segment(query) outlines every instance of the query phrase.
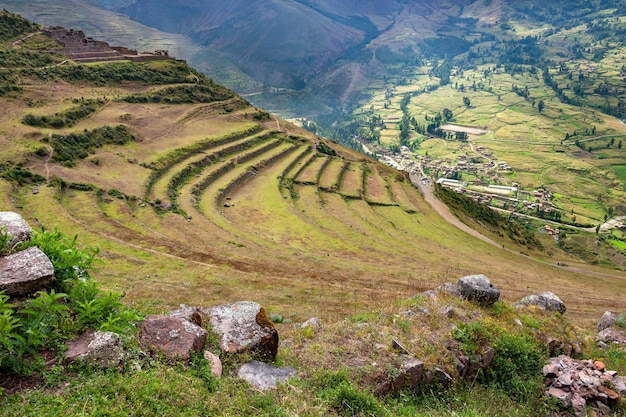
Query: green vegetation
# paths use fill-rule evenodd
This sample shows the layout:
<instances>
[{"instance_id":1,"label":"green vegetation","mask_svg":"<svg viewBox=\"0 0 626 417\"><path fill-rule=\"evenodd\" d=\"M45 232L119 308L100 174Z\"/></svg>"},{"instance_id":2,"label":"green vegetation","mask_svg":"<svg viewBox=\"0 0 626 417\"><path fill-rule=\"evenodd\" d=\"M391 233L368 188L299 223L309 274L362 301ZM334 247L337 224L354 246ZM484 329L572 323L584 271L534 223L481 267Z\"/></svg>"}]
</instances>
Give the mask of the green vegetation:
<instances>
[{"instance_id":1,"label":"green vegetation","mask_svg":"<svg viewBox=\"0 0 626 417\"><path fill-rule=\"evenodd\" d=\"M4 163L0 163L0 177L6 180L21 186L29 184L37 184L45 182L46 178L25 168L22 163L15 164L15 165L10 162L6 162Z\"/></svg>"},{"instance_id":2,"label":"green vegetation","mask_svg":"<svg viewBox=\"0 0 626 417\"><path fill-rule=\"evenodd\" d=\"M85 158L96 149L108 144L122 145L136 139L125 125L119 125L114 127L106 126L90 130L86 130L82 133L71 133L63 135L55 134L41 140L45 143L50 143L53 149L52 160L64 163L67 166L73 166L75 160Z\"/></svg>"},{"instance_id":3,"label":"green vegetation","mask_svg":"<svg viewBox=\"0 0 626 417\"><path fill-rule=\"evenodd\" d=\"M86 65L82 64L66 65L42 68L19 69L18 73L22 76L29 77L35 77L41 80L49 81L62 80L68 82L86 82L98 85L114 85L125 82L141 83L153 85L199 83L205 84L210 82L206 76L189 67L185 63L173 60L166 60L141 63L134 63L122 61L100 64ZM10 74L9 70L0 70L0 76Z\"/></svg>"},{"instance_id":4,"label":"green vegetation","mask_svg":"<svg viewBox=\"0 0 626 417\"><path fill-rule=\"evenodd\" d=\"M531 230L527 229L518 223L506 218L485 206L478 203L466 196L462 195L444 187L437 185L435 190L438 197L444 203L460 218L478 228L486 228L489 233L501 236L506 236L514 242L531 249L543 250L543 246Z\"/></svg>"},{"instance_id":5,"label":"green vegetation","mask_svg":"<svg viewBox=\"0 0 626 417\"><path fill-rule=\"evenodd\" d=\"M5 9L0 11L0 41L6 41L22 35L37 31L41 27L37 24L31 22L21 16L10 12Z\"/></svg>"},{"instance_id":6,"label":"green vegetation","mask_svg":"<svg viewBox=\"0 0 626 417\"><path fill-rule=\"evenodd\" d=\"M27 125L35 127L50 128L60 129L66 127L71 127L80 120L85 118L96 112L98 108L104 104L104 100L80 100L80 105L67 110L62 113L58 113L53 116L37 116L29 113L23 117L22 122Z\"/></svg>"},{"instance_id":7,"label":"green vegetation","mask_svg":"<svg viewBox=\"0 0 626 417\"><path fill-rule=\"evenodd\" d=\"M132 332L134 328L132 324L140 318L137 313L122 304L120 294L100 291L97 285L89 274L93 268L98 249L83 248L77 241L77 237L70 238L57 230L50 231L42 230L33 232L32 239L21 247L37 246L50 258L55 270L55 276L51 289L38 291L35 297L9 303L9 297L0 292L0 371L27 374L43 369L43 362L39 358L39 352L43 350L51 350L62 354L64 343L88 329L98 329L120 333Z\"/></svg>"},{"instance_id":8,"label":"green vegetation","mask_svg":"<svg viewBox=\"0 0 626 417\"><path fill-rule=\"evenodd\" d=\"M178 104L205 103L209 103L217 101L222 101L234 97L233 93L221 87L213 85L185 85L172 87L156 90L146 93L129 95L123 98L124 101L131 103L155 103Z\"/></svg>"}]
</instances>

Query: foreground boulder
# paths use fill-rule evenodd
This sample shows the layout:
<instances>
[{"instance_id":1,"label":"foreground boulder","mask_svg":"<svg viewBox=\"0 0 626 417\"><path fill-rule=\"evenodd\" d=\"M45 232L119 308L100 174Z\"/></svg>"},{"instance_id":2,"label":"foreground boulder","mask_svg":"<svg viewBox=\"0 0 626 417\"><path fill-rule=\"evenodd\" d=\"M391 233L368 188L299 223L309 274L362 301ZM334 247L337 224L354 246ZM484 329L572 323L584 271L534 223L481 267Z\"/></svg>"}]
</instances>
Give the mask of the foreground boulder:
<instances>
[{"instance_id":1,"label":"foreground boulder","mask_svg":"<svg viewBox=\"0 0 626 417\"><path fill-rule=\"evenodd\" d=\"M265 390L273 388L276 388L279 383L283 384L288 382L289 379L296 376L296 371L292 368L288 367L282 368L278 368L262 362L257 361L253 361L243 365L238 372L238 376L248 382L253 387L260 390Z\"/></svg>"},{"instance_id":2,"label":"foreground boulder","mask_svg":"<svg viewBox=\"0 0 626 417\"><path fill-rule=\"evenodd\" d=\"M98 367L102 369L112 368L118 366L124 358L124 353L120 336L111 332L91 331L83 334L77 339L68 344L68 349L65 355L67 362L73 362L77 361Z\"/></svg>"},{"instance_id":3,"label":"foreground boulder","mask_svg":"<svg viewBox=\"0 0 626 417\"><path fill-rule=\"evenodd\" d=\"M515 307L520 307L535 306L538 308L548 311L553 311L557 312L561 314L565 313L566 309L565 305L558 296L551 292L545 292L538 295L529 295L521 299L518 303L514 304Z\"/></svg>"},{"instance_id":4,"label":"foreground boulder","mask_svg":"<svg viewBox=\"0 0 626 417\"><path fill-rule=\"evenodd\" d=\"M142 343L150 348L162 353L170 360L189 360L191 353L200 351L205 343L208 332L204 329L189 321L180 317L150 315L140 324L139 337Z\"/></svg>"},{"instance_id":5,"label":"foreground boulder","mask_svg":"<svg viewBox=\"0 0 626 417\"><path fill-rule=\"evenodd\" d=\"M4 291L8 296L19 296L28 294L40 289L48 283L54 278L54 269L52 264L48 257L37 247L32 247L23 251L4 257L0 257L0 291Z\"/></svg>"},{"instance_id":6,"label":"foreground boulder","mask_svg":"<svg viewBox=\"0 0 626 417\"><path fill-rule=\"evenodd\" d=\"M460 278L456 283L447 282L432 290L426 291L420 294L431 299L436 299L442 293L447 295L472 301L484 306L491 306L500 299L500 290L494 285L490 281L486 276L482 274L471 275Z\"/></svg>"},{"instance_id":7,"label":"foreground boulder","mask_svg":"<svg viewBox=\"0 0 626 417\"><path fill-rule=\"evenodd\" d=\"M5 228L8 235L12 237L9 243L10 247L20 242L30 240L32 231L27 222L18 213L12 212L0 212L0 229Z\"/></svg>"},{"instance_id":8,"label":"foreground boulder","mask_svg":"<svg viewBox=\"0 0 626 417\"><path fill-rule=\"evenodd\" d=\"M484 306L491 306L500 299L500 290L490 282L490 280L483 274L461 277L455 285L462 297L470 301L473 301Z\"/></svg>"},{"instance_id":9,"label":"foreground boulder","mask_svg":"<svg viewBox=\"0 0 626 417\"><path fill-rule=\"evenodd\" d=\"M611 408L619 402L620 396L626 394L626 388L623 377L618 377L615 372L606 370L604 365L601 361L581 360L576 360L564 355L562 355L551 359L543 368L543 374L546 378L546 395L558 399L567 407L572 407L576 417L587 416L586 407L591 407L596 416L611 416ZM618 390L612 390L609 386Z\"/></svg>"},{"instance_id":10,"label":"foreground boulder","mask_svg":"<svg viewBox=\"0 0 626 417\"><path fill-rule=\"evenodd\" d=\"M278 333L273 324L268 318L263 308L258 303L247 301L218 306L208 309L202 310L209 322L212 329L220 335L219 345L223 351L229 353L238 353L249 352L263 360L273 361L277 353L279 340Z\"/></svg>"}]
</instances>

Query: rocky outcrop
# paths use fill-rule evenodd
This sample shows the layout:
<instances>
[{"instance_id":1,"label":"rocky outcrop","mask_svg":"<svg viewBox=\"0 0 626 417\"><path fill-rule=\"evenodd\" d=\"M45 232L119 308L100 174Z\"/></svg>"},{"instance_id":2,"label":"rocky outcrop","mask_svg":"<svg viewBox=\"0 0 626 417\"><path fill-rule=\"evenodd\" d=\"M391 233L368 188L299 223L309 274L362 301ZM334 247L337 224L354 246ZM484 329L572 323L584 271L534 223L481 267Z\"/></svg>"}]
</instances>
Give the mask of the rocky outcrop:
<instances>
[{"instance_id":1,"label":"rocky outcrop","mask_svg":"<svg viewBox=\"0 0 626 417\"><path fill-rule=\"evenodd\" d=\"M606 370L604 365L601 361L581 360L576 360L564 355L562 355L551 359L543 368L543 374L546 378L546 395L559 399L567 407L572 407L576 417L586 416L586 407L591 407L597 417L611 415L611 407L617 404L621 395L626 394L625 378L616 376L616 372Z\"/></svg>"},{"instance_id":2,"label":"rocky outcrop","mask_svg":"<svg viewBox=\"0 0 626 417\"><path fill-rule=\"evenodd\" d=\"M20 242L30 240L32 232L31 228L25 220L18 213L12 212L0 212L0 230L4 227L8 235L12 237L9 243L10 247Z\"/></svg>"},{"instance_id":3,"label":"rocky outcrop","mask_svg":"<svg viewBox=\"0 0 626 417\"><path fill-rule=\"evenodd\" d=\"M150 315L140 324L139 337L141 342L150 348L164 354L169 360L188 360L193 351L198 352L203 348L208 332L190 321L180 317Z\"/></svg>"},{"instance_id":4,"label":"rocky outcrop","mask_svg":"<svg viewBox=\"0 0 626 417\"><path fill-rule=\"evenodd\" d=\"M91 331L83 334L77 339L68 344L68 349L65 355L67 362L73 362L77 361L104 369L112 368L118 366L122 361L124 357L124 351L121 342L120 336L111 332Z\"/></svg>"},{"instance_id":5,"label":"rocky outcrop","mask_svg":"<svg viewBox=\"0 0 626 417\"><path fill-rule=\"evenodd\" d=\"M473 355L472 357L468 356L461 352L460 352L456 359L457 361L457 369L460 377L470 380L476 377L479 372L490 367L494 359L496 351L493 347L487 346L483 349L482 354Z\"/></svg>"},{"instance_id":6,"label":"rocky outcrop","mask_svg":"<svg viewBox=\"0 0 626 417\"><path fill-rule=\"evenodd\" d=\"M276 385L287 383L289 379L294 377L297 375L295 369L288 367L278 368L262 362L257 361L253 361L243 365L238 372L238 376L248 382L253 387L260 390L265 390L278 387Z\"/></svg>"},{"instance_id":7,"label":"rocky outcrop","mask_svg":"<svg viewBox=\"0 0 626 417\"><path fill-rule=\"evenodd\" d=\"M54 277L54 269L52 264L48 257L37 247L32 247L23 251L4 257L0 257L0 291L4 291L8 296L19 296L31 293L41 288L51 281Z\"/></svg>"},{"instance_id":8,"label":"rocky outcrop","mask_svg":"<svg viewBox=\"0 0 626 417\"><path fill-rule=\"evenodd\" d=\"M209 322L212 329L220 335L220 346L223 351L229 353L239 353L248 352L262 360L274 361L277 353L279 340L278 333L273 324L266 315L265 311L259 304L254 302L245 301L231 304L218 306L208 309L202 310Z\"/></svg>"},{"instance_id":9,"label":"rocky outcrop","mask_svg":"<svg viewBox=\"0 0 626 417\"><path fill-rule=\"evenodd\" d=\"M424 368L424 362L417 359L410 359L404 361L400 367L394 372L392 377L384 382L378 387L377 392L378 395L397 394L403 390L409 390L414 392L418 392L421 385Z\"/></svg>"},{"instance_id":10,"label":"rocky outcrop","mask_svg":"<svg viewBox=\"0 0 626 417\"><path fill-rule=\"evenodd\" d=\"M554 311L563 314L566 310L566 305L562 302L558 296L551 292L545 292L538 295L529 295L521 299L518 303L514 304L515 307L523 307L534 306L541 309L548 311Z\"/></svg>"},{"instance_id":11,"label":"rocky outcrop","mask_svg":"<svg viewBox=\"0 0 626 417\"><path fill-rule=\"evenodd\" d=\"M484 306L490 306L499 300L500 296L500 292L498 288L494 286L486 276L482 274L462 277L457 281L456 286L462 297L470 301L473 301Z\"/></svg>"}]
</instances>

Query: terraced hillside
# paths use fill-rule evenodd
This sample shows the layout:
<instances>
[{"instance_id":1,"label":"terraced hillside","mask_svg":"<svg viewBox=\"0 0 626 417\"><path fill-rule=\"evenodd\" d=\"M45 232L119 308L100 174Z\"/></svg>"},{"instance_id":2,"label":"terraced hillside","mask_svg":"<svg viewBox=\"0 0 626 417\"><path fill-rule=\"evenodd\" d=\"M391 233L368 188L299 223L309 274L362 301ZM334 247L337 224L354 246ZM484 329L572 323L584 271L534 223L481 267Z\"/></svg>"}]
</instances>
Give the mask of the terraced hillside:
<instances>
[{"instance_id":1,"label":"terraced hillside","mask_svg":"<svg viewBox=\"0 0 626 417\"><path fill-rule=\"evenodd\" d=\"M158 309L182 303L208 305L218 302L253 299L284 315L337 316L397 300L466 274L485 273L511 298L549 289L563 297L574 315L599 312L609 307L624 308L625 282L619 272L599 269L592 271L561 254L547 254L518 247L504 240L502 248L491 246L451 226L429 207L405 174L311 134L254 107L230 91L221 88L181 62L170 60L139 64L119 62L84 65L32 65L3 70L2 111L0 118L0 209L20 211L31 223L76 232L83 243L99 246L105 263L95 277L107 288L123 289L127 301ZM21 33L4 40L6 49L36 47L42 38ZM565 270L555 265L565 260L573 269ZM528 252L534 261L518 252Z\"/></svg>"}]
</instances>

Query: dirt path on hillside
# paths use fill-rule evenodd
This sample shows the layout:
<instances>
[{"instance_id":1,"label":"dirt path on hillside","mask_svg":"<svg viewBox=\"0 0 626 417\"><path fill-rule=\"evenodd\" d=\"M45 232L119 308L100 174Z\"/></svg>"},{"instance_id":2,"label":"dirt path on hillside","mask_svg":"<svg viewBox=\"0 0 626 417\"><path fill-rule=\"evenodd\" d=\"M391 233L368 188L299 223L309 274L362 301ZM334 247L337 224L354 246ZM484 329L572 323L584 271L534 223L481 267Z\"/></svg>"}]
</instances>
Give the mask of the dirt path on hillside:
<instances>
[{"instance_id":1,"label":"dirt path on hillside","mask_svg":"<svg viewBox=\"0 0 626 417\"><path fill-rule=\"evenodd\" d=\"M433 187L431 182L424 184L419 177L414 174L410 174L410 180L418 189L423 196L425 200L441 217L448 222L459 229L483 241L500 249L529 259L541 263L553 266L554 267L583 275L620 279L626 279L626 276L594 271L578 267L574 267L559 263L556 264L539 260L518 252L508 249L463 223L449 210L449 208L434 195Z\"/></svg>"},{"instance_id":2,"label":"dirt path on hillside","mask_svg":"<svg viewBox=\"0 0 626 417\"><path fill-rule=\"evenodd\" d=\"M46 182L49 183L50 170L49 169L49 162L52 157L54 151L53 147L52 147L48 145L49 153L45 160L44 165L45 170L46 174Z\"/></svg>"},{"instance_id":3,"label":"dirt path on hillside","mask_svg":"<svg viewBox=\"0 0 626 417\"><path fill-rule=\"evenodd\" d=\"M411 181L419 190L428 204L445 220L459 229L489 244L502 249L502 245L497 243L491 239L463 223L455 216L452 213L445 204L435 197L432 186L432 182L424 183L418 177L413 174L410 174Z\"/></svg>"}]
</instances>

